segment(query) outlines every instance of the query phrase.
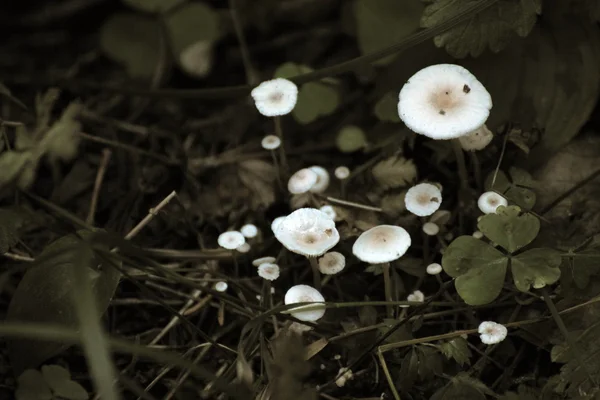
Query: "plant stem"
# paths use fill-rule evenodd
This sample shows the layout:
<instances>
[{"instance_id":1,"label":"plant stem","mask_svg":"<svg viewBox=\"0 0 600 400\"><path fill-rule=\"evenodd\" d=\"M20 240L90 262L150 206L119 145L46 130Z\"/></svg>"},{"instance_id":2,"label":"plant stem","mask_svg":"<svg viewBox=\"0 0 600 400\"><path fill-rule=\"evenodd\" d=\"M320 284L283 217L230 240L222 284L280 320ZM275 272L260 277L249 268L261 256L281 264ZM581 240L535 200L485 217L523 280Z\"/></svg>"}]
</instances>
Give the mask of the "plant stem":
<instances>
[{"instance_id":1,"label":"plant stem","mask_svg":"<svg viewBox=\"0 0 600 400\"><path fill-rule=\"evenodd\" d=\"M314 288L320 291L322 287L321 282L320 272L318 267L318 263L316 257L308 257L312 269L313 275Z\"/></svg>"},{"instance_id":2,"label":"plant stem","mask_svg":"<svg viewBox=\"0 0 600 400\"><path fill-rule=\"evenodd\" d=\"M279 146L280 158L281 162L282 174L286 179L289 173L289 166L285 150L285 144L281 122L281 117L278 116L274 117L275 131L276 135L281 139L281 145Z\"/></svg>"},{"instance_id":3,"label":"plant stem","mask_svg":"<svg viewBox=\"0 0 600 400\"><path fill-rule=\"evenodd\" d=\"M460 181L460 185L461 189L465 189L469 187L468 181L468 172L464 155L463 150L458 139L452 139L452 144L455 155L459 173Z\"/></svg>"},{"instance_id":4,"label":"plant stem","mask_svg":"<svg viewBox=\"0 0 600 400\"><path fill-rule=\"evenodd\" d=\"M390 273L390 263L385 263L381 266L383 267L384 282L385 298L386 302L393 302L392 293L392 285ZM393 318L394 312L392 305L388 304L386 307L387 314L389 318Z\"/></svg>"}]
</instances>

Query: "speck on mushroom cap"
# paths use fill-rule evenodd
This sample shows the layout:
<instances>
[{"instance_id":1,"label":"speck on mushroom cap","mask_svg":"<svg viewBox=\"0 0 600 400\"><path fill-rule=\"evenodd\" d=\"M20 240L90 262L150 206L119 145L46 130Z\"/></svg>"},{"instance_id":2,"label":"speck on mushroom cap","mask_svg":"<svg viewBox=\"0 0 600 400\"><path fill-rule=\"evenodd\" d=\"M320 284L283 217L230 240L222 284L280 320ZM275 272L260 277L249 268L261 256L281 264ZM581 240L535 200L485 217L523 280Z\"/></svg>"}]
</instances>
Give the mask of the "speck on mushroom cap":
<instances>
[{"instance_id":1,"label":"speck on mushroom cap","mask_svg":"<svg viewBox=\"0 0 600 400\"><path fill-rule=\"evenodd\" d=\"M500 206L507 206L508 204L507 200L504 197L497 193L492 191L488 191L483 193L479 198L477 203L479 208L482 212L486 214L495 213L497 208Z\"/></svg>"},{"instance_id":2,"label":"speck on mushroom cap","mask_svg":"<svg viewBox=\"0 0 600 400\"><path fill-rule=\"evenodd\" d=\"M309 168L304 168L297 171L289 178L288 183L288 191L293 194L298 194L305 193L312 189L317 183L319 179L318 173Z\"/></svg>"},{"instance_id":3,"label":"speck on mushroom cap","mask_svg":"<svg viewBox=\"0 0 600 400\"><path fill-rule=\"evenodd\" d=\"M311 208L301 208L293 212L286 217L275 227L274 232L276 238L289 250L295 253L309 257L314 256L320 256L337 244L340 238L339 234L335 226L335 222L324 213L317 209Z\"/></svg>"},{"instance_id":4,"label":"speck on mushroom cap","mask_svg":"<svg viewBox=\"0 0 600 400\"><path fill-rule=\"evenodd\" d=\"M379 225L368 230L362 233L353 245L353 254L362 261L372 264L379 264L393 261L401 257L407 251L411 244L411 240L410 236L406 230L398 226L386 225Z\"/></svg>"},{"instance_id":5,"label":"speck on mushroom cap","mask_svg":"<svg viewBox=\"0 0 600 400\"><path fill-rule=\"evenodd\" d=\"M440 189L435 185L428 183L420 183L410 188L405 195L405 206L408 211L418 216L429 216L439 209L442 201L442 197Z\"/></svg>"},{"instance_id":6,"label":"speck on mushroom cap","mask_svg":"<svg viewBox=\"0 0 600 400\"><path fill-rule=\"evenodd\" d=\"M319 291L312 287L307 285L295 285L287 291L284 298L285 305L306 302L326 302L323 296ZM302 321L309 321L314 322L321 318L325 313L325 308L305 311L299 311L305 308L314 308L317 304L313 305L301 306L290 310L292 315L296 318Z\"/></svg>"},{"instance_id":7,"label":"speck on mushroom cap","mask_svg":"<svg viewBox=\"0 0 600 400\"><path fill-rule=\"evenodd\" d=\"M323 274L327 275L331 275L336 274L340 272L345 268L346 261L344 255L338 252L326 252L318 261L319 271Z\"/></svg>"},{"instance_id":8,"label":"speck on mushroom cap","mask_svg":"<svg viewBox=\"0 0 600 400\"><path fill-rule=\"evenodd\" d=\"M236 231L228 231L219 235L218 240L218 244L222 247L229 250L234 250L242 246L245 242L245 238L240 232Z\"/></svg>"},{"instance_id":9,"label":"speck on mushroom cap","mask_svg":"<svg viewBox=\"0 0 600 400\"><path fill-rule=\"evenodd\" d=\"M251 91L251 95L255 102L256 107L261 114L269 117L285 115L291 112L296 105L298 94L298 87L292 81L282 78L275 79L263 82Z\"/></svg>"},{"instance_id":10,"label":"speck on mushroom cap","mask_svg":"<svg viewBox=\"0 0 600 400\"><path fill-rule=\"evenodd\" d=\"M398 114L407 127L415 132L429 137L433 139L450 139L459 137L473 131L483 125L487 119L492 105L492 100L490 95L483 85L468 70L461 66L452 64L439 64L427 67L419 71L410 78L399 93Z\"/></svg>"}]
</instances>

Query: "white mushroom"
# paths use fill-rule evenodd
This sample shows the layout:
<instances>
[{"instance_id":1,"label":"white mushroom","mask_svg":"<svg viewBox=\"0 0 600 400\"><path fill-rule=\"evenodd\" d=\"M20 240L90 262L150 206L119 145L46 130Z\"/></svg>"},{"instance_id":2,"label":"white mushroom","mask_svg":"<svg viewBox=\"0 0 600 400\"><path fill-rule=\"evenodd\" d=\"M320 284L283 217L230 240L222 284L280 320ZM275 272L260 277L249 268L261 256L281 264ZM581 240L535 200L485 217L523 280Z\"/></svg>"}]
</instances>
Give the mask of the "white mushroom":
<instances>
[{"instance_id":1,"label":"white mushroom","mask_svg":"<svg viewBox=\"0 0 600 400\"><path fill-rule=\"evenodd\" d=\"M425 234L429 236L434 236L438 234L440 230L439 226L435 223L431 222L427 222L423 224L422 229Z\"/></svg>"},{"instance_id":2,"label":"white mushroom","mask_svg":"<svg viewBox=\"0 0 600 400\"><path fill-rule=\"evenodd\" d=\"M334 170L334 174L337 179L342 180L343 180L348 178L350 174L350 170L348 167L344 166L339 166Z\"/></svg>"},{"instance_id":3,"label":"white mushroom","mask_svg":"<svg viewBox=\"0 0 600 400\"><path fill-rule=\"evenodd\" d=\"M266 257L263 257L253 260L252 263L253 266L258 267L262 264L265 263L275 263L277 258L269 256L264 256Z\"/></svg>"},{"instance_id":4,"label":"white mushroom","mask_svg":"<svg viewBox=\"0 0 600 400\"><path fill-rule=\"evenodd\" d=\"M245 238L253 238L257 236L259 232L258 228L253 224L247 224L243 226L242 226L240 230L240 231Z\"/></svg>"},{"instance_id":5,"label":"white mushroom","mask_svg":"<svg viewBox=\"0 0 600 400\"><path fill-rule=\"evenodd\" d=\"M299 194L308 192L317 182L319 178L316 172L308 168L304 168L299 170L292 175L288 181L288 191L293 194Z\"/></svg>"},{"instance_id":6,"label":"white mushroom","mask_svg":"<svg viewBox=\"0 0 600 400\"><path fill-rule=\"evenodd\" d=\"M483 85L468 70L461 66L452 64L440 64L426 67L410 77L399 93L398 112L400 117L408 128L419 134L435 139L448 139L457 138L477 129L485 123L492 107L492 100L490 95Z\"/></svg>"},{"instance_id":7,"label":"white mushroom","mask_svg":"<svg viewBox=\"0 0 600 400\"><path fill-rule=\"evenodd\" d=\"M319 291L312 287L307 285L297 285L290 288L286 293L284 298L284 302L286 305L305 302L324 303L325 299ZM325 313L325 307L316 308L316 304L312 305L309 305L297 307L290 310L292 316L299 320L303 321L314 322L322 318ZM302 311L302 310L309 308L314 308L316 309Z\"/></svg>"},{"instance_id":8,"label":"white mushroom","mask_svg":"<svg viewBox=\"0 0 600 400\"><path fill-rule=\"evenodd\" d=\"M335 221L337 217L337 214L333 206L329 205L325 205L321 207L320 208L319 210Z\"/></svg>"},{"instance_id":9,"label":"white mushroom","mask_svg":"<svg viewBox=\"0 0 600 400\"><path fill-rule=\"evenodd\" d=\"M315 257L323 254L337 244L340 238L339 234L335 226L335 222L324 213L317 209L311 208L301 208L293 212L283 219L276 227L274 231L276 237L289 251L309 257Z\"/></svg>"},{"instance_id":10,"label":"white mushroom","mask_svg":"<svg viewBox=\"0 0 600 400\"><path fill-rule=\"evenodd\" d=\"M244 243L235 249L240 253L246 253L250 252L251 248L251 245L248 243L246 242Z\"/></svg>"},{"instance_id":11,"label":"white mushroom","mask_svg":"<svg viewBox=\"0 0 600 400\"><path fill-rule=\"evenodd\" d=\"M309 189L310 192L317 193L321 193L325 191L328 187L330 182L330 178L329 174L326 169L320 166L312 166L308 168L314 172L315 172L317 176L317 180L315 184Z\"/></svg>"},{"instance_id":12,"label":"white mushroom","mask_svg":"<svg viewBox=\"0 0 600 400\"><path fill-rule=\"evenodd\" d=\"M271 229L274 233L276 229L276 228L279 224L279 223L285 219L285 216L281 216L274 219L271 224Z\"/></svg>"},{"instance_id":13,"label":"white mushroom","mask_svg":"<svg viewBox=\"0 0 600 400\"><path fill-rule=\"evenodd\" d=\"M407 301L414 302L424 302L425 297L423 293L419 290L415 290L415 291L407 296ZM409 305L401 305L400 308L405 308L409 307Z\"/></svg>"},{"instance_id":14,"label":"white mushroom","mask_svg":"<svg viewBox=\"0 0 600 400\"><path fill-rule=\"evenodd\" d=\"M281 140L278 136L274 135L266 135L261 141L261 146L266 150L274 150L280 147L281 143Z\"/></svg>"},{"instance_id":15,"label":"white mushroom","mask_svg":"<svg viewBox=\"0 0 600 400\"><path fill-rule=\"evenodd\" d=\"M219 292L224 292L227 290L228 286L228 284L227 283L223 281L219 281L214 285L214 289Z\"/></svg>"},{"instance_id":16,"label":"white mushroom","mask_svg":"<svg viewBox=\"0 0 600 400\"><path fill-rule=\"evenodd\" d=\"M251 91L251 95L255 102L256 107L261 114L270 117L285 115L290 113L296 105L298 94L298 87L292 82L286 79L280 78L275 79L263 82Z\"/></svg>"},{"instance_id":17,"label":"white mushroom","mask_svg":"<svg viewBox=\"0 0 600 400\"><path fill-rule=\"evenodd\" d=\"M493 133L489 130L485 124L477 129L465 135L458 138L462 148L467 151L473 151L482 150L490 144L493 139Z\"/></svg>"},{"instance_id":18,"label":"white mushroom","mask_svg":"<svg viewBox=\"0 0 600 400\"><path fill-rule=\"evenodd\" d=\"M410 188L405 195L405 206L408 211L418 216L429 216L439 209L442 201L442 195L440 189L435 185L428 183L420 183Z\"/></svg>"},{"instance_id":19,"label":"white mushroom","mask_svg":"<svg viewBox=\"0 0 600 400\"><path fill-rule=\"evenodd\" d=\"M280 269L278 265L273 263L263 263L259 265L258 270L258 275L264 279L271 281L276 280L280 275Z\"/></svg>"},{"instance_id":20,"label":"white mushroom","mask_svg":"<svg viewBox=\"0 0 600 400\"><path fill-rule=\"evenodd\" d=\"M378 225L362 233L355 242L352 249L354 255L362 261L372 264L377 264L388 263L402 257L411 245L411 238L407 231L402 227L389 225Z\"/></svg>"},{"instance_id":21,"label":"white mushroom","mask_svg":"<svg viewBox=\"0 0 600 400\"><path fill-rule=\"evenodd\" d=\"M431 263L433 264L429 264L426 268L426 272L431 275L436 275L442 272L442 266L438 263Z\"/></svg>"},{"instance_id":22,"label":"white mushroom","mask_svg":"<svg viewBox=\"0 0 600 400\"><path fill-rule=\"evenodd\" d=\"M488 191L483 193L479 198L477 203L480 210L485 214L495 213L497 208L500 206L507 206L508 204L507 200L504 197L497 193L492 191Z\"/></svg>"},{"instance_id":23,"label":"white mushroom","mask_svg":"<svg viewBox=\"0 0 600 400\"><path fill-rule=\"evenodd\" d=\"M240 232L236 231L228 231L219 235L218 240L218 244L222 247L229 250L234 250L242 246L245 242L245 238Z\"/></svg>"},{"instance_id":24,"label":"white mushroom","mask_svg":"<svg viewBox=\"0 0 600 400\"><path fill-rule=\"evenodd\" d=\"M490 345L498 343L502 341L506 338L507 334L507 329L504 325L491 321L485 321L480 323L478 330L482 343Z\"/></svg>"},{"instance_id":25,"label":"white mushroom","mask_svg":"<svg viewBox=\"0 0 600 400\"><path fill-rule=\"evenodd\" d=\"M345 267L346 263L345 256L338 252L327 252L318 260L318 264L319 270L322 274L329 275L333 275L338 273L342 271Z\"/></svg>"}]
</instances>

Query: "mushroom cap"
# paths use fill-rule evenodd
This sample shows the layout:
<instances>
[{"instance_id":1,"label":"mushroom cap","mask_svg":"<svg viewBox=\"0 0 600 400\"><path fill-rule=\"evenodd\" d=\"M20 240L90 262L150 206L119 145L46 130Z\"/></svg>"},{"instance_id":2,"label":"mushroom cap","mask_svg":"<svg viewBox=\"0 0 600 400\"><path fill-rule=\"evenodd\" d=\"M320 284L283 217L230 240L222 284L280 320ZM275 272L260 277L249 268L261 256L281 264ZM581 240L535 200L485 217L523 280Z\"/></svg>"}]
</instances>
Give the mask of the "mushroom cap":
<instances>
[{"instance_id":1,"label":"mushroom cap","mask_svg":"<svg viewBox=\"0 0 600 400\"><path fill-rule=\"evenodd\" d=\"M229 250L234 250L242 246L245 242L245 238L240 232L236 231L227 231L219 235L218 240L218 244L222 247Z\"/></svg>"},{"instance_id":2,"label":"mushroom cap","mask_svg":"<svg viewBox=\"0 0 600 400\"><path fill-rule=\"evenodd\" d=\"M465 135L458 138L459 141L462 148L467 151L474 151L481 150L488 146L492 141L494 136L492 132L488 129L485 123L484 125Z\"/></svg>"},{"instance_id":3,"label":"mushroom cap","mask_svg":"<svg viewBox=\"0 0 600 400\"><path fill-rule=\"evenodd\" d=\"M442 197L440 189L435 185L428 183L420 183L410 188L405 195L405 206L408 211L418 216L429 216L439 209L442 201Z\"/></svg>"},{"instance_id":4,"label":"mushroom cap","mask_svg":"<svg viewBox=\"0 0 600 400\"><path fill-rule=\"evenodd\" d=\"M288 183L288 191L293 194L298 194L305 193L312 189L318 181L319 177L316 172L309 168L304 168L297 171L289 178Z\"/></svg>"},{"instance_id":5,"label":"mushroom cap","mask_svg":"<svg viewBox=\"0 0 600 400\"><path fill-rule=\"evenodd\" d=\"M282 78L275 79L266 81L261 83L250 92L255 102L255 106L262 115L270 117L285 115L290 113L296 105L298 94L298 87L292 81Z\"/></svg>"},{"instance_id":6,"label":"mushroom cap","mask_svg":"<svg viewBox=\"0 0 600 400\"><path fill-rule=\"evenodd\" d=\"M261 141L261 146L266 150L274 150L280 147L281 143L281 140L278 136L274 135L266 135Z\"/></svg>"},{"instance_id":7,"label":"mushroom cap","mask_svg":"<svg viewBox=\"0 0 600 400\"><path fill-rule=\"evenodd\" d=\"M335 221L337 216L337 214L334 207L330 205L325 205L321 207L320 206L319 210Z\"/></svg>"},{"instance_id":8,"label":"mushroom cap","mask_svg":"<svg viewBox=\"0 0 600 400\"><path fill-rule=\"evenodd\" d=\"M264 279L271 281L276 280L280 275L280 268L277 264L271 263L263 263L259 265L258 270L258 275Z\"/></svg>"},{"instance_id":9,"label":"mushroom cap","mask_svg":"<svg viewBox=\"0 0 600 400\"><path fill-rule=\"evenodd\" d=\"M315 302L320 303L325 301L324 297L319 291L312 287L307 285L295 285L287 291L284 298L285 305L306 302ZM306 311L301 311L302 309L309 308L313 308L317 305L308 305L290 309L292 316L302 321L314 322L322 318L325 313L325 307Z\"/></svg>"},{"instance_id":10,"label":"mushroom cap","mask_svg":"<svg viewBox=\"0 0 600 400\"><path fill-rule=\"evenodd\" d=\"M284 245L289 251L309 257L320 256L336 245L340 238L339 234L335 226L335 222L324 213L317 209L311 208L301 208L291 213L277 225L274 231L276 239Z\"/></svg>"},{"instance_id":11,"label":"mushroom cap","mask_svg":"<svg viewBox=\"0 0 600 400\"><path fill-rule=\"evenodd\" d=\"M439 64L427 67L414 74L403 87L399 93L398 112L400 117L408 128L419 134L427 136L433 139L448 139L457 138L475 130L485 123L492 107L492 100L490 95L483 85L468 70L461 66L452 64Z\"/></svg>"},{"instance_id":12,"label":"mushroom cap","mask_svg":"<svg viewBox=\"0 0 600 400\"><path fill-rule=\"evenodd\" d=\"M423 224L422 229L425 234L429 236L434 236L438 234L440 230L439 226L436 223L432 222L427 222Z\"/></svg>"},{"instance_id":13,"label":"mushroom cap","mask_svg":"<svg viewBox=\"0 0 600 400\"><path fill-rule=\"evenodd\" d=\"M250 252L251 248L251 246L247 241L240 246L236 248L236 252L237 251L241 253L246 253Z\"/></svg>"},{"instance_id":14,"label":"mushroom cap","mask_svg":"<svg viewBox=\"0 0 600 400\"><path fill-rule=\"evenodd\" d=\"M257 236L258 234L258 228L253 224L246 224L240 228L240 231L244 237L249 238L253 238Z\"/></svg>"},{"instance_id":15,"label":"mushroom cap","mask_svg":"<svg viewBox=\"0 0 600 400\"><path fill-rule=\"evenodd\" d=\"M429 264L426 268L426 272L431 275L436 275L442 272L442 266L438 263L431 263L433 264Z\"/></svg>"},{"instance_id":16,"label":"mushroom cap","mask_svg":"<svg viewBox=\"0 0 600 400\"><path fill-rule=\"evenodd\" d=\"M485 344L494 344L498 343L502 341L506 338L507 334L507 329L504 325L491 321L485 321L481 322L478 328L478 332L480 333L480 337L481 341Z\"/></svg>"},{"instance_id":17,"label":"mushroom cap","mask_svg":"<svg viewBox=\"0 0 600 400\"><path fill-rule=\"evenodd\" d=\"M402 227L389 225L378 225L362 233L353 245L352 251L355 256L362 261L372 264L377 264L389 262L396 260L406 253L411 244L411 238L407 231Z\"/></svg>"},{"instance_id":18,"label":"mushroom cap","mask_svg":"<svg viewBox=\"0 0 600 400\"><path fill-rule=\"evenodd\" d=\"M276 228L279 224L281 222L285 219L285 216L281 216L274 219L271 224L271 229L274 233L276 229Z\"/></svg>"},{"instance_id":19,"label":"mushroom cap","mask_svg":"<svg viewBox=\"0 0 600 400\"><path fill-rule=\"evenodd\" d=\"M267 263L275 263L276 259L275 257L268 256L264 256L266 257L263 257L253 260L252 263L253 266L258 267L262 264Z\"/></svg>"},{"instance_id":20,"label":"mushroom cap","mask_svg":"<svg viewBox=\"0 0 600 400\"><path fill-rule=\"evenodd\" d=\"M192 75L198 77L206 77L213 65L213 42L208 40L201 40L190 45L184 48L179 55L179 61L183 70Z\"/></svg>"},{"instance_id":21,"label":"mushroom cap","mask_svg":"<svg viewBox=\"0 0 600 400\"><path fill-rule=\"evenodd\" d=\"M220 281L216 283L215 282L214 289L219 292L224 292L227 290L228 286L228 284L224 281Z\"/></svg>"},{"instance_id":22,"label":"mushroom cap","mask_svg":"<svg viewBox=\"0 0 600 400\"><path fill-rule=\"evenodd\" d=\"M504 197L497 193L492 191L488 191L483 193L479 198L477 203L480 210L485 214L495 213L497 208L500 206L507 206L508 204L507 200Z\"/></svg>"},{"instance_id":23,"label":"mushroom cap","mask_svg":"<svg viewBox=\"0 0 600 400\"><path fill-rule=\"evenodd\" d=\"M345 267L346 263L345 256L338 252L327 252L318 260L318 264L319 270L322 274L329 275L333 275L338 273L342 271Z\"/></svg>"},{"instance_id":24,"label":"mushroom cap","mask_svg":"<svg viewBox=\"0 0 600 400\"><path fill-rule=\"evenodd\" d=\"M350 170L348 167L344 166L339 166L334 170L334 174L337 179L342 180L346 179L348 178L350 174Z\"/></svg>"},{"instance_id":25,"label":"mushroom cap","mask_svg":"<svg viewBox=\"0 0 600 400\"><path fill-rule=\"evenodd\" d=\"M328 171L324 168L320 166L312 166L308 168L317 174L317 180L315 184L309 189L310 192L317 193L321 193L325 191L328 187L330 182L330 177Z\"/></svg>"}]
</instances>

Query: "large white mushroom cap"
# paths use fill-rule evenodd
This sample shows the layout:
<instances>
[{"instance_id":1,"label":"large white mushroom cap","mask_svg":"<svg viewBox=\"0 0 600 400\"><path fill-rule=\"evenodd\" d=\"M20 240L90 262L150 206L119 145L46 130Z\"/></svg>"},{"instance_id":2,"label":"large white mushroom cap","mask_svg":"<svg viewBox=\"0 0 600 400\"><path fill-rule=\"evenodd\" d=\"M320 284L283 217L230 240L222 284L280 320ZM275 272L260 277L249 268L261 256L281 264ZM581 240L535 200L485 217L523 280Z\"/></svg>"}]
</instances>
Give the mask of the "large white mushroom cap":
<instances>
[{"instance_id":1,"label":"large white mushroom cap","mask_svg":"<svg viewBox=\"0 0 600 400\"><path fill-rule=\"evenodd\" d=\"M299 170L292 174L288 181L288 191L293 194L298 194L305 193L312 189L317 183L319 179L318 173L309 168L304 168Z\"/></svg>"},{"instance_id":2,"label":"large white mushroom cap","mask_svg":"<svg viewBox=\"0 0 600 400\"><path fill-rule=\"evenodd\" d=\"M263 82L251 91L251 95L255 102L256 107L261 114L269 117L285 115L291 112L296 105L298 94L298 87L291 81L280 77L275 79Z\"/></svg>"},{"instance_id":3,"label":"large white mushroom cap","mask_svg":"<svg viewBox=\"0 0 600 400\"><path fill-rule=\"evenodd\" d=\"M291 304L307 302L323 303L325 300L323 296L319 291L312 287L307 285L297 285L290 288L286 293L284 298L284 302L286 305ZM325 313L325 307L317 308L317 304L312 305L308 305L290 309L291 315L300 320L313 322L322 318ZM316 309L303 311L301 310L306 308L316 308Z\"/></svg>"},{"instance_id":4,"label":"large white mushroom cap","mask_svg":"<svg viewBox=\"0 0 600 400\"><path fill-rule=\"evenodd\" d=\"M362 261L372 264L377 264L390 262L402 257L411 245L411 237L405 229L398 226L386 225L379 225L368 230L362 233L353 245L353 254Z\"/></svg>"},{"instance_id":5,"label":"large white mushroom cap","mask_svg":"<svg viewBox=\"0 0 600 400\"><path fill-rule=\"evenodd\" d=\"M311 208L301 208L293 212L286 217L275 227L274 232L276 238L280 242L289 250L295 253L309 257L322 255L337 244L340 238L339 234L332 219L324 213L317 209Z\"/></svg>"},{"instance_id":6,"label":"large white mushroom cap","mask_svg":"<svg viewBox=\"0 0 600 400\"><path fill-rule=\"evenodd\" d=\"M408 211L418 216L429 216L439 209L442 201L442 197L440 189L435 185L428 183L420 183L410 188L405 195L405 206Z\"/></svg>"},{"instance_id":7,"label":"large white mushroom cap","mask_svg":"<svg viewBox=\"0 0 600 400\"><path fill-rule=\"evenodd\" d=\"M457 138L481 127L486 121L492 107L492 100L490 95L483 85L468 70L461 66L452 64L440 64L427 67L419 71L410 78L399 93L398 113L406 126L415 132L429 137L433 139L448 139Z\"/></svg>"}]
</instances>

